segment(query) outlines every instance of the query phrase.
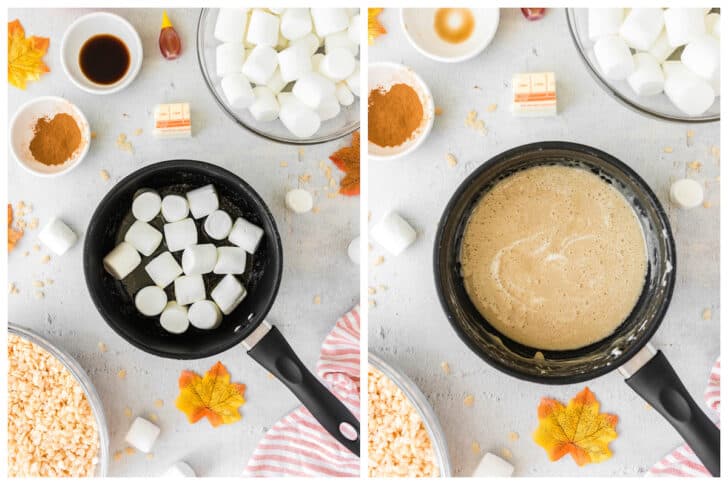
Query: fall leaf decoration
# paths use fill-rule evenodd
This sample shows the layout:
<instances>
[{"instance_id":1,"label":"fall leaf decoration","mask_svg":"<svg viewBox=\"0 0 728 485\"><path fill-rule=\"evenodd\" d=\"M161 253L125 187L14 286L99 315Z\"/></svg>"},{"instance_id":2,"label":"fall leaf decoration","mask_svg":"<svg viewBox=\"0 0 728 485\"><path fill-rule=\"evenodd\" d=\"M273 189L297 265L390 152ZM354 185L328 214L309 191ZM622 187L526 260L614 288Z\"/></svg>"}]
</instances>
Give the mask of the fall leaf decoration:
<instances>
[{"instance_id":1,"label":"fall leaf decoration","mask_svg":"<svg viewBox=\"0 0 728 485\"><path fill-rule=\"evenodd\" d=\"M12 204L8 204L8 252L11 252L15 247L17 243L22 237L24 233L22 230L13 227L13 218L14 220Z\"/></svg>"},{"instance_id":2,"label":"fall leaf decoration","mask_svg":"<svg viewBox=\"0 0 728 485\"><path fill-rule=\"evenodd\" d=\"M43 61L43 58L46 53L49 46L49 38L36 36L26 37L24 28L18 19L8 23L8 79L9 83L18 88L24 90L26 87L26 82L39 80L41 75L49 71L49 69Z\"/></svg>"},{"instance_id":3,"label":"fall leaf decoration","mask_svg":"<svg viewBox=\"0 0 728 485\"><path fill-rule=\"evenodd\" d=\"M346 173L340 183L339 193L348 196L355 196L360 194L360 131L353 132L351 146L341 148L330 156L330 160L335 164L338 169Z\"/></svg>"},{"instance_id":4,"label":"fall leaf decoration","mask_svg":"<svg viewBox=\"0 0 728 485\"><path fill-rule=\"evenodd\" d=\"M618 417L614 415L599 412L600 406L595 396L587 386L573 398L567 406L556 400L548 398L542 398L538 408L539 425L533 435L533 439L537 444L545 449L551 461L557 461L568 453L579 466L605 461L613 455L607 445L617 437L616 428Z\"/></svg>"},{"instance_id":5,"label":"fall leaf decoration","mask_svg":"<svg viewBox=\"0 0 728 485\"><path fill-rule=\"evenodd\" d=\"M379 14L383 11L383 8L368 8L368 44L373 45L376 38L387 33L386 29L381 25L378 18Z\"/></svg>"},{"instance_id":6,"label":"fall leaf decoration","mask_svg":"<svg viewBox=\"0 0 728 485\"><path fill-rule=\"evenodd\" d=\"M176 407L186 414L190 423L195 423L206 416L212 426L216 427L222 424L230 424L240 420L242 416L237 409L245 403L244 395L245 389L245 384L231 383L229 373L222 363L218 361L203 377L191 371L184 370L181 374L179 380L180 393L175 403Z\"/></svg>"}]
</instances>

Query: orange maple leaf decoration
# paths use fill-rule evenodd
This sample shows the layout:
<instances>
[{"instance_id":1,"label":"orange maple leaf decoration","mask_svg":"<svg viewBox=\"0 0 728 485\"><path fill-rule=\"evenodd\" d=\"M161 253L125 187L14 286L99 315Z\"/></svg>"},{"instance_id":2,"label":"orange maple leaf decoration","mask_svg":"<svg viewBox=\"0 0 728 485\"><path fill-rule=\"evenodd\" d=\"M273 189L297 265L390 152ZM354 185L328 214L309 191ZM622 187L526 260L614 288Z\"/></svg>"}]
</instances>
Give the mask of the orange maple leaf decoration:
<instances>
[{"instance_id":1,"label":"orange maple leaf decoration","mask_svg":"<svg viewBox=\"0 0 728 485\"><path fill-rule=\"evenodd\" d=\"M542 398L538 408L539 425L533 435L534 441L546 450L548 456L551 461L557 461L568 453L579 466L608 460L612 455L608 445L613 440L617 438L616 428L618 417L614 415L599 412L600 405L595 396L587 386L573 398L567 406L556 400L548 398Z\"/></svg>"},{"instance_id":2,"label":"orange maple leaf decoration","mask_svg":"<svg viewBox=\"0 0 728 485\"><path fill-rule=\"evenodd\" d=\"M346 173L340 183L339 193L348 196L355 196L360 194L360 131L353 132L351 146L347 147L343 147L331 155L330 160L342 171Z\"/></svg>"},{"instance_id":3,"label":"orange maple leaf decoration","mask_svg":"<svg viewBox=\"0 0 728 485\"><path fill-rule=\"evenodd\" d=\"M189 422L193 424L206 417L212 426L216 427L222 424L229 424L239 421L242 416L237 409L245 403L244 394L246 386L242 384L231 383L229 373L222 363L218 361L203 377L191 371L186 370L182 372L179 378L179 385L180 393L175 403L176 407L186 414Z\"/></svg>"},{"instance_id":4,"label":"orange maple leaf decoration","mask_svg":"<svg viewBox=\"0 0 728 485\"><path fill-rule=\"evenodd\" d=\"M17 19L8 23L8 82L18 88L24 90L28 81L38 81L41 75L50 71L47 65L43 62L43 58L49 46L49 38L36 36L26 37L24 29L21 22Z\"/></svg>"},{"instance_id":5,"label":"orange maple leaf decoration","mask_svg":"<svg viewBox=\"0 0 728 485\"><path fill-rule=\"evenodd\" d=\"M368 44L373 45L376 38L387 33L386 29L381 25L378 18L379 14L383 11L383 8L368 8Z\"/></svg>"},{"instance_id":6,"label":"orange maple leaf decoration","mask_svg":"<svg viewBox=\"0 0 728 485\"><path fill-rule=\"evenodd\" d=\"M12 205L8 203L8 252L11 252L15 247L18 242L23 236L24 232L21 230L13 227L13 221L14 219Z\"/></svg>"}]
</instances>

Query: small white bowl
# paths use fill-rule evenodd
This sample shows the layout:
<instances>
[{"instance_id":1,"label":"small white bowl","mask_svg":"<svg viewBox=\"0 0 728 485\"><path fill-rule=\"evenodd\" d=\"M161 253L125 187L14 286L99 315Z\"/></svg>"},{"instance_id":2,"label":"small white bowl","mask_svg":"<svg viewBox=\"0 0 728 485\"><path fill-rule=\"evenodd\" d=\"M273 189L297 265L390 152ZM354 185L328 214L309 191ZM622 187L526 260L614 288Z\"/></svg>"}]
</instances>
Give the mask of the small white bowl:
<instances>
[{"instance_id":1,"label":"small white bowl","mask_svg":"<svg viewBox=\"0 0 728 485\"><path fill-rule=\"evenodd\" d=\"M128 86L138 74L141 68L143 57L143 50L141 38L132 25L125 19L117 15L105 12L97 12L82 16L72 23L65 32L61 44L61 61L64 72L75 85L84 91L94 94L109 94L117 92ZM113 84L105 85L95 83L86 77L81 70L79 63L79 55L82 47L87 40L94 36L104 34L112 35L123 41L129 51L130 57L130 65L125 75L120 80Z\"/></svg>"},{"instance_id":2,"label":"small white bowl","mask_svg":"<svg viewBox=\"0 0 728 485\"><path fill-rule=\"evenodd\" d=\"M435 113L434 102L430 90L421 77L410 68L400 64L388 62L369 63L368 72L368 93L375 89L389 90L392 85L403 83L412 87L417 93L423 108L423 119L421 124L415 131L410 139L397 147L382 147L369 141L368 146L368 154L370 159L379 160L389 160L398 158L412 152L424 142L431 130L434 122Z\"/></svg>"},{"instance_id":3,"label":"small white bowl","mask_svg":"<svg viewBox=\"0 0 728 485\"><path fill-rule=\"evenodd\" d=\"M14 156L22 168L35 175L43 177L54 177L67 173L80 164L87 153L90 145L91 135L89 124L85 116L79 108L64 98L49 96L45 96L31 100L20 107L12 118L10 125L10 146ZM30 144L34 135L34 128L38 119L45 117L51 118L59 113L66 113L72 116L78 125L81 132L81 143L71 159L62 164L56 165L46 165L35 160L30 151Z\"/></svg>"},{"instance_id":4,"label":"small white bowl","mask_svg":"<svg viewBox=\"0 0 728 485\"><path fill-rule=\"evenodd\" d=\"M475 23L473 31L469 38L460 43L450 43L441 39L434 29L435 12L439 9L431 8L402 8L400 12L400 19L402 27L410 43L422 54L437 61L451 63L464 61L472 58L479 54L490 44L496 33L499 23L500 12L498 8L477 9L470 9L473 14Z\"/></svg>"}]
</instances>

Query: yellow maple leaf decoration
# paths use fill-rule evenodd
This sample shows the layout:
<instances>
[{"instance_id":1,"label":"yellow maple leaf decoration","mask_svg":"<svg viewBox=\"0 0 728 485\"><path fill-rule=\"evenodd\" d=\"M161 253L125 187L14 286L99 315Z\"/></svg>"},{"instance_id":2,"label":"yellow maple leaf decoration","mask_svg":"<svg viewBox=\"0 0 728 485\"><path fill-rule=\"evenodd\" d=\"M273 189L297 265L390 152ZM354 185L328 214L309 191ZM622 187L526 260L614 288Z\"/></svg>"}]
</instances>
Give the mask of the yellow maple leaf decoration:
<instances>
[{"instance_id":1,"label":"yellow maple leaf decoration","mask_svg":"<svg viewBox=\"0 0 728 485\"><path fill-rule=\"evenodd\" d=\"M41 75L50 71L43 59L49 46L49 38L33 36L26 38L24 29L21 22L17 19L8 23L8 82L18 88L24 90L27 82L39 80Z\"/></svg>"},{"instance_id":2,"label":"yellow maple leaf decoration","mask_svg":"<svg viewBox=\"0 0 728 485\"><path fill-rule=\"evenodd\" d=\"M539 425L533 435L534 441L546 450L548 456L551 461L557 461L568 453L580 467L590 463L598 463L609 459L612 455L608 445L613 440L617 438L616 428L618 417L614 415L599 412L600 406L595 396L587 386L573 398L567 406L556 400L548 398L542 398L538 408Z\"/></svg>"},{"instance_id":3,"label":"yellow maple leaf decoration","mask_svg":"<svg viewBox=\"0 0 728 485\"><path fill-rule=\"evenodd\" d=\"M175 403L176 407L186 414L189 422L194 424L205 416L212 426L216 427L222 424L229 424L239 421L242 417L237 409L245 403L244 394L246 386L242 384L231 383L229 373L222 363L218 361L203 377L191 371L184 370L181 374L179 380L180 393Z\"/></svg>"},{"instance_id":4,"label":"yellow maple leaf decoration","mask_svg":"<svg viewBox=\"0 0 728 485\"><path fill-rule=\"evenodd\" d=\"M383 27L379 21L378 16L383 10L383 8L368 8L368 44L373 45L376 38L387 33L386 29Z\"/></svg>"}]
</instances>

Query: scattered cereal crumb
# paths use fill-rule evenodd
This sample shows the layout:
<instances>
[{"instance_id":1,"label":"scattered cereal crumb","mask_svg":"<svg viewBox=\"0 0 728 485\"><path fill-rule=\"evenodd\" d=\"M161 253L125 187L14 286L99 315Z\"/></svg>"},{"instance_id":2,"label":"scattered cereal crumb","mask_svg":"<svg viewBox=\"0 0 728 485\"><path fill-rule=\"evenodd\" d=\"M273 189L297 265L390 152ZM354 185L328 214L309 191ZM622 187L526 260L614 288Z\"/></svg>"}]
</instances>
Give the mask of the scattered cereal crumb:
<instances>
[{"instance_id":1,"label":"scattered cereal crumb","mask_svg":"<svg viewBox=\"0 0 728 485\"><path fill-rule=\"evenodd\" d=\"M132 412L131 408L127 407L126 406L124 410L124 414L126 417L130 417L132 416Z\"/></svg>"},{"instance_id":2,"label":"scattered cereal crumb","mask_svg":"<svg viewBox=\"0 0 728 485\"><path fill-rule=\"evenodd\" d=\"M117 147L123 151L132 152L133 150L132 144L128 140L126 134L122 133L118 135L116 142Z\"/></svg>"},{"instance_id":3,"label":"scattered cereal crumb","mask_svg":"<svg viewBox=\"0 0 728 485\"><path fill-rule=\"evenodd\" d=\"M443 111L442 107L438 106L436 106L434 112L436 116L440 116L443 112Z\"/></svg>"},{"instance_id":4,"label":"scattered cereal crumb","mask_svg":"<svg viewBox=\"0 0 728 485\"><path fill-rule=\"evenodd\" d=\"M501 449L501 453L504 459L508 460L512 459L513 455L511 450L505 447Z\"/></svg>"},{"instance_id":5,"label":"scattered cereal crumb","mask_svg":"<svg viewBox=\"0 0 728 485\"><path fill-rule=\"evenodd\" d=\"M331 192L327 193L327 198L332 199L338 198L337 197L338 193L336 192Z\"/></svg>"},{"instance_id":6,"label":"scattered cereal crumb","mask_svg":"<svg viewBox=\"0 0 728 485\"><path fill-rule=\"evenodd\" d=\"M373 263L374 266L378 266L384 263L385 259L384 256L378 256Z\"/></svg>"},{"instance_id":7,"label":"scattered cereal crumb","mask_svg":"<svg viewBox=\"0 0 728 485\"><path fill-rule=\"evenodd\" d=\"M298 177L298 181L302 184L304 184L310 182L311 178L311 175L309 174L303 174Z\"/></svg>"},{"instance_id":8,"label":"scattered cereal crumb","mask_svg":"<svg viewBox=\"0 0 728 485\"><path fill-rule=\"evenodd\" d=\"M368 288L368 292L371 296L372 295L376 294L377 291L375 287L370 287Z\"/></svg>"},{"instance_id":9,"label":"scattered cereal crumb","mask_svg":"<svg viewBox=\"0 0 728 485\"><path fill-rule=\"evenodd\" d=\"M151 460L155 458L153 457L156 456L152 453L150 453L146 454L146 456L147 460Z\"/></svg>"},{"instance_id":10,"label":"scattered cereal crumb","mask_svg":"<svg viewBox=\"0 0 728 485\"><path fill-rule=\"evenodd\" d=\"M37 290L35 292L35 298L38 299L43 299L45 298L45 294L43 291Z\"/></svg>"},{"instance_id":11,"label":"scattered cereal crumb","mask_svg":"<svg viewBox=\"0 0 728 485\"><path fill-rule=\"evenodd\" d=\"M703 164L699 161L695 160L696 161L689 162L687 165L689 169L698 172L701 170Z\"/></svg>"},{"instance_id":12,"label":"scattered cereal crumb","mask_svg":"<svg viewBox=\"0 0 728 485\"><path fill-rule=\"evenodd\" d=\"M117 377L120 379L125 379L126 375L127 375L127 371L123 369L122 369L117 372Z\"/></svg>"},{"instance_id":13,"label":"scattered cereal crumb","mask_svg":"<svg viewBox=\"0 0 728 485\"><path fill-rule=\"evenodd\" d=\"M451 371L451 369L449 363L445 361L441 362L440 366L442 370L446 375L450 375Z\"/></svg>"},{"instance_id":14,"label":"scattered cereal crumb","mask_svg":"<svg viewBox=\"0 0 728 485\"><path fill-rule=\"evenodd\" d=\"M710 320L712 317L712 312L710 308L707 308L703 310L702 315L703 320Z\"/></svg>"},{"instance_id":15,"label":"scattered cereal crumb","mask_svg":"<svg viewBox=\"0 0 728 485\"><path fill-rule=\"evenodd\" d=\"M704 201L703 203L703 207L706 208L710 208L712 207L712 203L709 201Z\"/></svg>"},{"instance_id":16,"label":"scattered cereal crumb","mask_svg":"<svg viewBox=\"0 0 728 485\"><path fill-rule=\"evenodd\" d=\"M50 255L45 255L41 258L40 262L43 264L46 264L50 262L51 258Z\"/></svg>"},{"instance_id":17,"label":"scattered cereal crumb","mask_svg":"<svg viewBox=\"0 0 728 485\"><path fill-rule=\"evenodd\" d=\"M46 285L50 285L54 284L54 280L50 278L46 278L45 283Z\"/></svg>"},{"instance_id":18,"label":"scattered cereal crumb","mask_svg":"<svg viewBox=\"0 0 728 485\"><path fill-rule=\"evenodd\" d=\"M95 131L91 131L90 135L91 137L91 139L95 139L97 136L97 132Z\"/></svg>"},{"instance_id":19,"label":"scattered cereal crumb","mask_svg":"<svg viewBox=\"0 0 728 485\"><path fill-rule=\"evenodd\" d=\"M15 283L10 282L9 285L9 294L13 295L19 293L19 290L15 284Z\"/></svg>"},{"instance_id":20,"label":"scattered cereal crumb","mask_svg":"<svg viewBox=\"0 0 728 485\"><path fill-rule=\"evenodd\" d=\"M32 282L33 287L42 288L44 287L44 283L42 281L36 280Z\"/></svg>"},{"instance_id":21,"label":"scattered cereal crumb","mask_svg":"<svg viewBox=\"0 0 728 485\"><path fill-rule=\"evenodd\" d=\"M150 421L157 423L159 420L158 415L155 413L150 413L148 416Z\"/></svg>"},{"instance_id":22,"label":"scattered cereal crumb","mask_svg":"<svg viewBox=\"0 0 728 485\"><path fill-rule=\"evenodd\" d=\"M471 444L471 450L474 454L478 455L481 453L481 449L480 445L477 441L473 441Z\"/></svg>"},{"instance_id":23,"label":"scattered cereal crumb","mask_svg":"<svg viewBox=\"0 0 728 485\"><path fill-rule=\"evenodd\" d=\"M26 251L28 250L24 251L23 255L26 257L30 255L30 251Z\"/></svg>"},{"instance_id":24,"label":"scattered cereal crumb","mask_svg":"<svg viewBox=\"0 0 728 485\"><path fill-rule=\"evenodd\" d=\"M686 133L687 138L691 138L694 137L695 133L694 130L690 129L688 129Z\"/></svg>"},{"instance_id":25,"label":"scattered cereal crumb","mask_svg":"<svg viewBox=\"0 0 728 485\"><path fill-rule=\"evenodd\" d=\"M513 441L517 441L521 438L520 437L519 433L512 431L509 434L509 440L513 442Z\"/></svg>"},{"instance_id":26,"label":"scattered cereal crumb","mask_svg":"<svg viewBox=\"0 0 728 485\"><path fill-rule=\"evenodd\" d=\"M653 410L653 408L650 404L645 402L643 406L644 406L644 409L649 411L652 410Z\"/></svg>"},{"instance_id":27,"label":"scattered cereal crumb","mask_svg":"<svg viewBox=\"0 0 728 485\"><path fill-rule=\"evenodd\" d=\"M162 408L164 405L164 401L160 399L156 399L154 402L154 406L157 408Z\"/></svg>"},{"instance_id":28,"label":"scattered cereal crumb","mask_svg":"<svg viewBox=\"0 0 728 485\"><path fill-rule=\"evenodd\" d=\"M34 244L32 247L33 250L37 252L37 251L41 251L39 250L41 249L39 244Z\"/></svg>"},{"instance_id":29,"label":"scattered cereal crumb","mask_svg":"<svg viewBox=\"0 0 728 485\"><path fill-rule=\"evenodd\" d=\"M448 153L446 157L446 159L448 163L449 166L452 167L456 166L458 162L456 158L453 154L449 153Z\"/></svg>"},{"instance_id":30,"label":"scattered cereal crumb","mask_svg":"<svg viewBox=\"0 0 728 485\"><path fill-rule=\"evenodd\" d=\"M110 176L107 170L102 169L99 173L100 176L103 181L108 181L110 178Z\"/></svg>"},{"instance_id":31,"label":"scattered cereal crumb","mask_svg":"<svg viewBox=\"0 0 728 485\"><path fill-rule=\"evenodd\" d=\"M305 153L305 148L301 147L298 150L298 152L299 158L303 157Z\"/></svg>"},{"instance_id":32,"label":"scattered cereal crumb","mask_svg":"<svg viewBox=\"0 0 728 485\"><path fill-rule=\"evenodd\" d=\"M138 128L134 130L134 135L137 136L141 135L143 133L143 129L142 128Z\"/></svg>"},{"instance_id":33,"label":"scattered cereal crumb","mask_svg":"<svg viewBox=\"0 0 728 485\"><path fill-rule=\"evenodd\" d=\"M387 291L388 289L389 288L385 285L381 284L377 286L377 289L380 291Z\"/></svg>"},{"instance_id":34,"label":"scattered cereal crumb","mask_svg":"<svg viewBox=\"0 0 728 485\"><path fill-rule=\"evenodd\" d=\"M287 161L281 161L279 165L280 165L281 168L289 167L287 166L289 165Z\"/></svg>"},{"instance_id":35,"label":"scattered cereal crumb","mask_svg":"<svg viewBox=\"0 0 728 485\"><path fill-rule=\"evenodd\" d=\"M720 148L717 146L712 146L711 149L711 153L714 157L718 158L720 155Z\"/></svg>"},{"instance_id":36,"label":"scattered cereal crumb","mask_svg":"<svg viewBox=\"0 0 728 485\"><path fill-rule=\"evenodd\" d=\"M37 228L39 224L39 219L36 217L33 217L28 225L28 229L33 230Z\"/></svg>"},{"instance_id":37,"label":"scattered cereal crumb","mask_svg":"<svg viewBox=\"0 0 728 485\"><path fill-rule=\"evenodd\" d=\"M317 214L320 212L320 207L316 206L314 206L311 211L312 213Z\"/></svg>"},{"instance_id":38,"label":"scattered cereal crumb","mask_svg":"<svg viewBox=\"0 0 728 485\"><path fill-rule=\"evenodd\" d=\"M121 461L121 460L123 456L123 452L121 451L116 451L113 456L114 461L118 462Z\"/></svg>"},{"instance_id":39,"label":"scattered cereal crumb","mask_svg":"<svg viewBox=\"0 0 728 485\"><path fill-rule=\"evenodd\" d=\"M475 399L473 395L468 395L464 398L463 403L466 407L471 407L474 405L474 401Z\"/></svg>"},{"instance_id":40,"label":"scattered cereal crumb","mask_svg":"<svg viewBox=\"0 0 728 485\"><path fill-rule=\"evenodd\" d=\"M669 146L667 146L663 148L663 152L666 153L673 153L673 148Z\"/></svg>"},{"instance_id":41,"label":"scattered cereal crumb","mask_svg":"<svg viewBox=\"0 0 728 485\"><path fill-rule=\"evenodd\" d=\"M369 307L372 308L376 307L376 300L374 299L369 299L368 302Z\"/></svg>"},{"instance_id":42,"label":"scattered cereal crumb","mask_svg":"<svg viewBox=\"0 0 728 485\"><path fill-rule=\"evenodd\" d=\"M319 295L315 295L313 299L313 303L317 305L321 304L321 296Z\"/></svg>"},{"instance_id":43,"label":"scattered cereal crumb","mask_svg":"<svg viewBox=\"0 0 728 485\"><path fill-rule=\"evenodd\" d=\"M491 104L487 107L487 111L489 112L493 112L497 110L497 104Z\"/></svg>"},{"instance_id":44,"label":"scattered cereal crumb","mask_svg":"<svg viewBox=\"0 0 728 485\"><path fill-rule=\"evenodd\" d=\"M125 453L128 455L133 455L136 453L136 449L130 446L125 448Z\"/></svg>"},{"instance_id":45,"label":"scattered cereal crumb","mask_svg":"<svg viewBox=\"0 0 728 485\"><path fill-rule=\"evenodd\" d=\"M275 376L270 372L267 373L267 378L271 380L275 379Z\"/></svg>"}]
</instances>

